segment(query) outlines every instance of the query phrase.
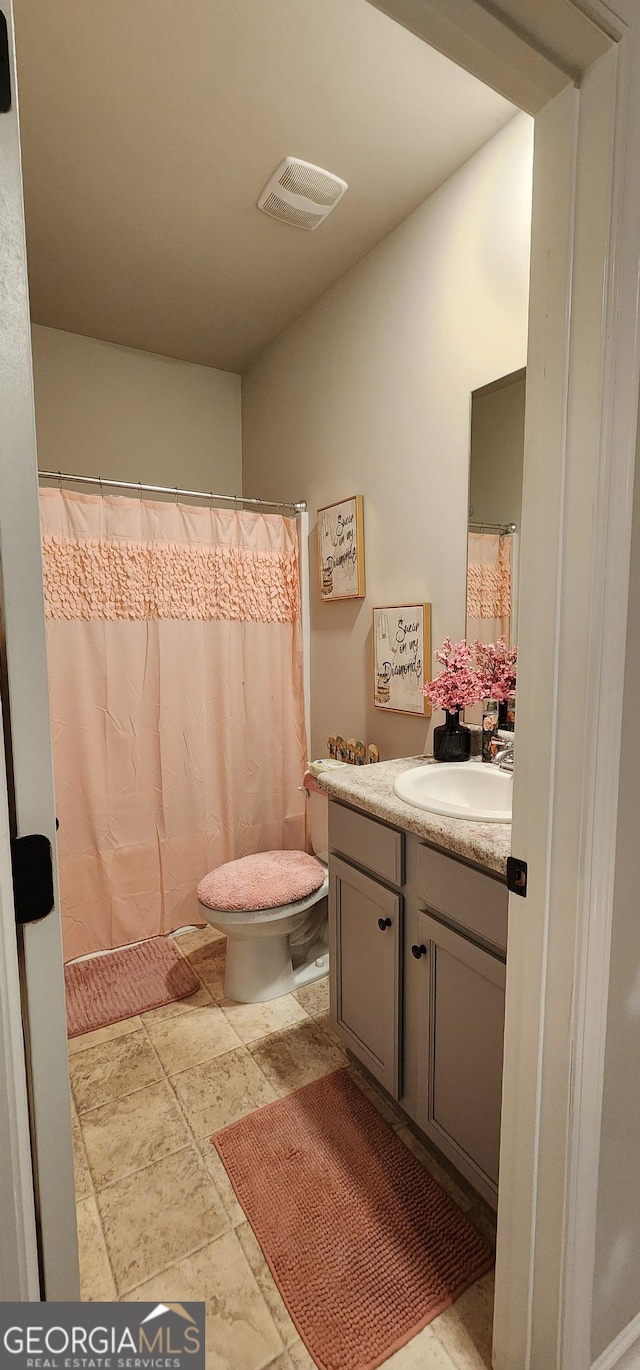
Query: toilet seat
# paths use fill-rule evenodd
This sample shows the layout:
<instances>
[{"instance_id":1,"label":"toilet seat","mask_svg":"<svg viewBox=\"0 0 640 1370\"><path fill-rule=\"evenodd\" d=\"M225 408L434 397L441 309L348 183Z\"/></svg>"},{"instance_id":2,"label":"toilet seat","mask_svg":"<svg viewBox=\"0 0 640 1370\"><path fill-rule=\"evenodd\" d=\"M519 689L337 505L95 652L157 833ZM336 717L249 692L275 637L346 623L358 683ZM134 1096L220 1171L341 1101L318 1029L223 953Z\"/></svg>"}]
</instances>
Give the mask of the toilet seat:
<instances>
[{"instance_id":1,"label":"toilet seat","mask_svg":"<svg viewBox=\"0 0 640 1370\"><path fill-rule=\"evenodd\" d=\"M316 857L302 851L277 850L254 854L225 863L207 874L197 886L197 896L201 904L217 912L262 913L296 903L316 892L325 881L326 869Z\"/></svg>"},{"instance_id":2,"label":"toilet seat","mask_svg":"<svg viewBox=\"0 0 640 1370\"><path fill-rule=\"evenodd\" d=\"M214 908L200 900L201 910L208 920L218 917L226 927L233 928L241 924L249 928L253 928L262 923L268 924L277 919L293 917L300 913L304 913L328 893L329 879L327 870L323 868L322 883L316 889L303 898L285 904L268 906L260 909Z\"/></svg>"}]
</instances>

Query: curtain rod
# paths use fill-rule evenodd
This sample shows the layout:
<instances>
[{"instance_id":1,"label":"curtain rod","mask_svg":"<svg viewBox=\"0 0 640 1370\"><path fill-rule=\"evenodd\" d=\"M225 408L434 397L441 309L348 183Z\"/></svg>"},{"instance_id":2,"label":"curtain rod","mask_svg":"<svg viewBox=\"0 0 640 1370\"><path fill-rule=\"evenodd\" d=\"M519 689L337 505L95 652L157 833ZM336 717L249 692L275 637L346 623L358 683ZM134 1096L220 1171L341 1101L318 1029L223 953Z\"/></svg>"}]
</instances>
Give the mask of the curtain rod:
<instances>
[{"instance_id":1,"label":"curtain rod","mask_svg":"<svg viewBox=\"0 0 640 1370\"><path fill-rule=\"evenodd\" d=\"M470 531L478 532L487 531L503 534L514 534L517 530L517 524L513 523L505 524L477 523L469 523L468 527Z\"/></svg>"},{"instance_id":2,"label":"curtain rod","mask_svg":"<svg viewBox=\"0 0 640 1370\"><path fill-rule=\"evenodd\" d=\"M290 502L272 501L256 498L181 489L177 487L165 487L142 483L112 480L99 477L84 476L67 473L38 470L38 478L44 480L75 482L96 486L102 491L105 487L130 490L140 494L144 492L171 495L177 498L190 498L246 504L293 511L296 515L307 511L307 501Z\"/></svg>"}]
</instances>

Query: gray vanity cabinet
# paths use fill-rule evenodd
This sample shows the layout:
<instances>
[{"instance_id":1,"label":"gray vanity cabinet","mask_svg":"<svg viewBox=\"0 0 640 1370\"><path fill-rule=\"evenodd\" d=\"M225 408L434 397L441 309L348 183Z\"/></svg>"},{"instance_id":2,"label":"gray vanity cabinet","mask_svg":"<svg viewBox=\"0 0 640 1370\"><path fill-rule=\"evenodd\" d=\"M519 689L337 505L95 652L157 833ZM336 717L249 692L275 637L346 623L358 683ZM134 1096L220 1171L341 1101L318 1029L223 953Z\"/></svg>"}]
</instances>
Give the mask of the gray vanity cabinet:
<instances>
[{"instance_id":1,"label":"gray vanity cabinet","mask_svg":"<svg viewBox=\"0 0 640 1370\"><path fill-rule=\"evenodd\" d=\"M337 1032L355 1055L421 1129L491 1204L497 1200L502 1074L508 897L505 880L372 816L332 800L329 813L331 1016Z\"/></svg>"},{"instance_id":2,"label":"gray vanity cabinet","mask_svg":"<svg viewBox=\"0 0 640 1370\"><path fill-rule=\"evenodd\" d=\"M416 998L416 1099L412 1113L419 1126L489 1201L495 1203L498 1179L504 1021L505 961L427 914L418 911L416 922L418 942L414 945L421 953L414 982Z\"/></svg>"},{"instance_id":3,"label":"gray vanity cabinet","mask_svg":"<svg viewBox=\"0 0 640 1370\"><path fill-rule=\"evenodd\" d=\"M331 978L331 1015L337 1029L345 1043L392 1096L398 1099L400 1064L400 998L403 897L334 855L330 862L330 957L333 970Z\"/></svg>"}]
</instances>

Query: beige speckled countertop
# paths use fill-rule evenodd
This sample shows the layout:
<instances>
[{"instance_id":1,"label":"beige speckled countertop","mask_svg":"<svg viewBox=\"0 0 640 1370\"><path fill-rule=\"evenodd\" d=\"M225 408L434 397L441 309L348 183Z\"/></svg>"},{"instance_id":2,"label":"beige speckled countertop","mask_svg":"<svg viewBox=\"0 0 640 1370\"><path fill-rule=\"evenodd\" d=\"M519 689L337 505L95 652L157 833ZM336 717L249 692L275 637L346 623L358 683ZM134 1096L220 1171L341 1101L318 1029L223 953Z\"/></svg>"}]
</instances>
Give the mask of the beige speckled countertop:
<instances>
[{"instance_id":1,"label":"beige speckled countertop","mask_svg":"<svg viewBox=\"0 0 640 1370\"><path fill-rule=\"evenodd\" d=\"M317 778L319 786L332 797L373 815L391 824L416 834L444 850L458 854L488 869L504 875L511 848L511 825L475 822L441 816L416 808L397 797L392 789L394 781L402 772L420 765L435 764L431 758L417 756L357 767L351 766L320 773Z\"/></svg>"}]
</instances>

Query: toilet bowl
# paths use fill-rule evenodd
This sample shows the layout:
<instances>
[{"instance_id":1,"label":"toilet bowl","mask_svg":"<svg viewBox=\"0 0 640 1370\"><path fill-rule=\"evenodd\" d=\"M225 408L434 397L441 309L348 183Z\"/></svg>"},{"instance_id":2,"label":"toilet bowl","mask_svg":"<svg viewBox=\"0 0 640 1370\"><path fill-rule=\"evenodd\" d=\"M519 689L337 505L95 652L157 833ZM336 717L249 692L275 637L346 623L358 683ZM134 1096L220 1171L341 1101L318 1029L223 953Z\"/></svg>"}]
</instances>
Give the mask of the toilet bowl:
<instances>
[{"instance_id":1,"label":"toilet bowl","mask_svg":"<svg viewBox=\"0 0 640 1370\"><path fill-rule=\"evenodd\" d=\"M328 941L328 798L308 772L305 776L308 827L314 855L289 851L263 853L233 861L211 872L198 885L199 912L205 921L227 936L225 994L231 1000L248 1003L266 1002L326 976L329 968Z\"/></svg>"}]
</instances>

